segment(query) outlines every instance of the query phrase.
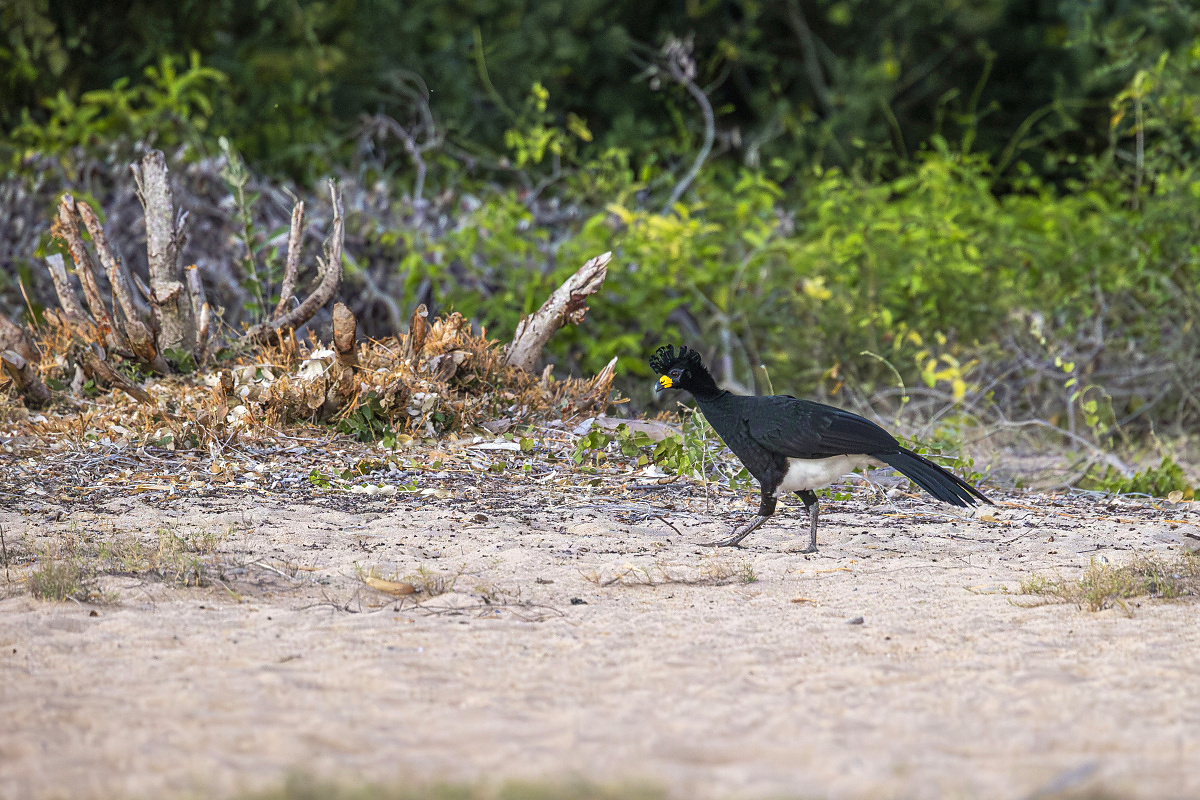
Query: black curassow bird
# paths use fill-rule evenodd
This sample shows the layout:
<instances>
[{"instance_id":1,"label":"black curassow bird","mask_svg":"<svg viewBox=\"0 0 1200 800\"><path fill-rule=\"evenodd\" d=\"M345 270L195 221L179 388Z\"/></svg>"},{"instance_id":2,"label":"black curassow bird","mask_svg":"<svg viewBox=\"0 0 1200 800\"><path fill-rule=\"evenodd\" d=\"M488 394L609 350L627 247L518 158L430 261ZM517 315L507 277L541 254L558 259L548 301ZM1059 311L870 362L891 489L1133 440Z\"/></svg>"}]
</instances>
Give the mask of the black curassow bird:
<instances>
[{"instance_id":1,"label":"black curassow bird","mask_svg":"<svg viewBox=\"0 0 1200 800\"><path fill-rule=\"evenodd\" d=\"M681 347L677 354L671 345L661 347L650 360L651 367L661 376L656 387L657 394L669 389L687 390L694 396L706 420L760 484L761 502L757 518L735 530L730 538L710 546L736 546L773 514L780 496L795 491L805 504L810 524L810 544L804 552L816 552L818 502L815 491L856 468L869 465L889 465L942 502L962 507L993 503L974 487L936 464L900 445L892 435L868 419L838 408L785 395L741 396L719 389L696 351Z\"/></svg>"}]
</instances>

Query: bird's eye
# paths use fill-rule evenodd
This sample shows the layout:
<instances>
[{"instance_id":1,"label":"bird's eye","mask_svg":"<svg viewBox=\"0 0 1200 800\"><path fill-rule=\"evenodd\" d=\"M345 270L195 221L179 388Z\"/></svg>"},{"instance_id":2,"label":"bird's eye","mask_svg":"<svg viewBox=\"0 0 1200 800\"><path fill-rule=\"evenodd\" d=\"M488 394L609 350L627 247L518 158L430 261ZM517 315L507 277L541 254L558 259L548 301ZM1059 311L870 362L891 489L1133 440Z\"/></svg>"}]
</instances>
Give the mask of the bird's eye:
<instances>
[{"instance_id":1,"label":"bird's eye","mask_svg":"<svg viewBox=\"0 0 1200 800\"><path fill-rule=\"evenodd\" d=\"M675 380L682 378L683 374L683 370L679 369L675 369L670 372L670 377Z\"/></svg>"}]
</instances>

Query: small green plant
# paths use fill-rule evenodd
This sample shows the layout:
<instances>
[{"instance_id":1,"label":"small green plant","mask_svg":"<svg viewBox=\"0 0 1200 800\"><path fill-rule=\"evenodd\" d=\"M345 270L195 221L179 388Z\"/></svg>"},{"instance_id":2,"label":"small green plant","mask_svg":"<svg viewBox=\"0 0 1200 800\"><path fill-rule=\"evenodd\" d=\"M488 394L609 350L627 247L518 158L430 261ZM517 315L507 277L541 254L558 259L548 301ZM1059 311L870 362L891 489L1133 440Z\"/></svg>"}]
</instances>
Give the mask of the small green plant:
<instances>
[{"instance_id":1,"label":"small green plant","mask_svg":"<svg viewBox=\"0 0 1200 800\"><path fill-rule=\"evenodd\" d=\"M751 584L758 581L758 577L755 569L751 561L745 561L741 566L741 570L739 574L739 578L743 584Z\"/></svg>"},{"instance_id":2,"label":"small green plant","mask_svg":"<svg viewBox=\"0 0 1200 800\"><path fill-rule=\"evenodd\" d=\"M373 442L380 441L388 448L394 447L397 441L397 433L393 426L393 414L383 408L376 393L371 392L348 414L336 423L338 430L344 434L351 435L362 442Z\"/></svg>"},{"instance_id":3,"label":"small green plant","mask_svg":"<svg viewBox=\"0 0 1200 800\"><path fill-rule=\"evenodd\" d=\"M1036 575L1021 584L1020 593L1046 598L1046 602L1072 603L1081 608L1095 612L1116 606L1128 613L1127 600L1139 597L1173 599L1200 594L1200 552L1186 552L1171 560L1155 557L1140 557L1123 566L1116 566L1092 559L1083 575L1077 580L1053 579Z\"/></svg>"},{"instance_id":4,"label":"small green plant","mask_svg":"<svg viewBox=\"0 0 1200 800\"><path fill-rule=\"evenodd\" d=\"M548 110L549 93L540 82L534 82L515 126L505 131L504 143L512 152L516 168L521 168L540 164L549 155L557 159L573 157L576 147L576 141L591 142L593 137L584 120L574 113L567 114L565 129L557 126Z\"/></svg>"}]
</instances>

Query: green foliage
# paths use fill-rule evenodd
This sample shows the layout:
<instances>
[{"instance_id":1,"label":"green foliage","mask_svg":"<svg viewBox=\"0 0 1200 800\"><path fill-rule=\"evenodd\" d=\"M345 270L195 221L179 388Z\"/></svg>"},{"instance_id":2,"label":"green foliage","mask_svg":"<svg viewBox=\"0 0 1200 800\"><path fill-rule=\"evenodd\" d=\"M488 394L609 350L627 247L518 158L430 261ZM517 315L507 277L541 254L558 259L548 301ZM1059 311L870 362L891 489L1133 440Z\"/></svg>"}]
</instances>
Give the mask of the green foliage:
<instances>
[{"instance_id":1,"label":"green foliage","mask_svg":"<svg viewBox=\"0 0 1200 800\"><path fill-rule=\"evenodd\" d=\"M939 135L972 152L1001 152L1042 169L1078 171L1060 156L1064 143L1093 155L1108 145L1099 109L1140 72L1151 78L1161 52L1181 52L1200 24L1200 14L1191 4L1156 0L1140 3L1059 3L1031 12L1018 0L955 3L921 0L900 4L813 0L804 2L651 4L631 0L528 3L521 0L416 0L406 3L241 3L228 0L187 5L159 0L131 0L120 13L88 0L13 0L0 7L0 122L9 131L23 122L20 109L32 110L35 127L47 122L47 101L79 105L83 96L158 65L165 54L194 53L227 77L228 102L218 112L220 126L252 161L315 178L335 159L351 154L345 139L362 113L401 116L410 111L412 97L395 89L400 76L416 74L430 88L437 121L476 154L499 153L509 132L521 129L526 160L553 148L555 125L517 123L527 87L540 83L555 99L536 113L604 148L627 148L648 161L676 159L665 141L686 143L698 134L695 104L682 87L646 69L667 37L689 33L697 66L696 82L709 93L719 124L743 162L784 180L801 174L813 163L889 171Z\"/></svg>"},{"instance_id":2,"label":"green foliage","mask_svg":"<svg viewBox=\"0 0 1200 800\"><path fill-rule=\"evenodd\" d=\"M185 143L199 149L215 111L215 97L227 86L227 77L217 70L201 65L199 55L193 52L182 70L181 59L163 55L156 66L145 67L143 81L135 83L128 78L119 78L107 89L84 92L77 100L62 89L41 101L43 112L37 119L28 108L22 109L19 122L12 129L11 136L20 153L63 154L75 147L99 147L115 140L142 141L164 149Z\"/></svg>"},{"instance_id":3,"label":"green foliage","mask_svg":"<svg viewBox=\"0 0 1200 800\"><path fill-rule=\"evenodd\" d=\"M516 125L505 132L504 143L513 153L514 165L519 168L540 164L549 154L556 159L570 158L574 151L575 139L590 143L593 137L582 118L574 114L567 114L567 130L558 127L547 109L549 94L541 83L534 82Z\"/></svg>"},{"instance_id":4,"label":"green foliage","mask_svg":"<svg viewBox=\"0 0 1200 800\"><path fill-rule=\"evenodd\" d=\"M1091 476L1081 483L1084 487L1117 494L1141 494L1153 497L1164 498L1174 494L1180 500L1193 500L1196 491L1191 485L1181 466L1169 456L1164 456L1159 466L1148 468L1129 477L1123 476L1109 465L1102 474Z\"/></svg>"},{"instance_id":5,"label":"green foliage","mask_svg":"<svg viewBox=\"0 0 1200 800\"><path fill-rule=\"evenodd\" d=\"M653 464L671 474L705 480L713 473L728 478L732 488L741 488L750 484L750 477L744 468L726 462L720 453L724 446L700 413L686 414L681 434L670 434L658 440L643 431L633 430L622 422L612 433L596 427L577 440L572 459L578 466L590 462L597 465L611 456L619 455L637 467L643 467Z\"/></svg>"}]
</instances>

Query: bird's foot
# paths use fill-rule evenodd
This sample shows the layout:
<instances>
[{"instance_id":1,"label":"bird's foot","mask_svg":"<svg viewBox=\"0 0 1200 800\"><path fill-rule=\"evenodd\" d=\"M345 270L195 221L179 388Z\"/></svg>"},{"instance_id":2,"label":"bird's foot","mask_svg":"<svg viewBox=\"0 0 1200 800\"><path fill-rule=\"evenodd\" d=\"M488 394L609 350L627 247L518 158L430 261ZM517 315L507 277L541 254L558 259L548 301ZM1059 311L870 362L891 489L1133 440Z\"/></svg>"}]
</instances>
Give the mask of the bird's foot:
<instances>
[{"instance_id":1,"label":"bird's foot","mask_svg":"<svg viewBox=\"0 0 1200 800\"><path fill-rule=\"evenodd\" d=\"M759 515L749 523L734 530L733 534L728 539L716 542L705 543L701 546L722 547L740 547L740 542L764 523L768 518L768 516Z\"/></svg>"},{"instance_id":2,"label":"bird's foot","mask_svg":"<svg viewBox=\"0 0 1200 800\"><path fill-rule=\"evenodd\" d=\"M700 546L711 547L732 547L741 549L740 541L744 538L744 535L736 535L728 539L720 541L708 542L700 543Z\"/></svg>"}]
</instances>

